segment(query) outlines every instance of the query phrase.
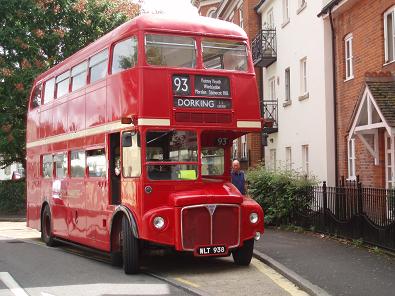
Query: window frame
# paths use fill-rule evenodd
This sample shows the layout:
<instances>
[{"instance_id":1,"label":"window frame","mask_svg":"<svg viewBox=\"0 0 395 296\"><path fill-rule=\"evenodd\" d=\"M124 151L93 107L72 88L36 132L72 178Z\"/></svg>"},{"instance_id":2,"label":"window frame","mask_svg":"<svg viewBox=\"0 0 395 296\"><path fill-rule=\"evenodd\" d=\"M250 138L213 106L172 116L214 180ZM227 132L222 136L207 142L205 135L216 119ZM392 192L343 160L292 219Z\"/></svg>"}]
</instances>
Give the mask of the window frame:
<instances>
[{"instance_id":1,"label":"window frame","mask_svg":"<svg viewBox=\"0 0 395 296\"><path fill-rule=\"evenodd\" d=\"M55 99L57 99L65 96L69 94L70 92L70 77L71 71L69 70L66 71L56 76L55 83ZM68 80L67 87L67 92L61 95L59 95L58 88L59 84L67 80Z\"/></svg>"},{"instance_id":2,"label":"window frame","mask_svg":"<svg viewBox=\"0 0 395 296\"><path fill-rule=\"evenodd\" d=\"M395 60L395 6L392 6L391 8L387 10L384 14L384 54L385 52L384 59L384 64L388 64L394 62ZM388 37L388 20L387 22L388 15L392 15L392 60L389 59Z\"/></svg>"},{"instance_id":3,"label":"window frame","mask_svg":"<svg viewBox=\"0 0 395 296\"><path fill-rule=\"evenodd\" d=\"M83 149L77 149L73 150L70 150L69 153L69 159L68 157L69 163L69 177L73 179L85 179L83 178L87 177L86 171L87 169L86 156L86 151ZM71 164L72 158L72 153L74 153L75 152L82 152L82 153L84 156L84 161L83 176L73 176L72 173L72 162Z\"/></svg>"},{"instance_id":4,"label":"window frame","mask_svg":"<svg viewBox=\"0 0 395 296\"><path fill-rule=\"evenodd\" d=\"M141 138L141 133L137 131L133 130L123 130L120 136L121 136L120 159L120 166L122 177L125 178L129 179L133 178L137 178L141 177L143 169L143 154ZM123 138L123 134L130 132L132 133L132 148L134 144L133 140L136 136L137 145L140 150L139 149L140 157L140 168L138 174L134 176L128 176L124 174L124 148L125 148L122 142Z\"/></svg>"},{"instance_id":5,"label":"window frame","mask_svg":"<svg viewBox=\"0 0 395 296\"><path fill-rule=\"evenodd\" d=\"M286 148L285 146L285 160L286 170L287 170L291 171L293 166L292 163L292 148L291 146L287 146Z\"/></svg>"},{"instance_id":6,"label":"window frame","mask_svg":"<svg viewBox=\"0 0 395 296\"><path fill-rule=\"evenodd\" d=\"M61 151L53 154L53 167L54 171L53 176L55 179L62 180L68 178L69 176L70 171L69 166L69 153L66 151ZM56 163L57 163L55 159L57 155L65 155L66 157L66 172L64 177L60 178L58 177Z\"/></svg>"},{"instance_id":7,"label":"window frame","mask_svg":"<svg viewBox=\"0 0 395 296\"><path fill-rule=\"evenodd\" d=\"M89 57L88 61L87 59L88 65L88 79L87 84L91 84L96 83L103 80L108 76L109 66L110 56L110 52L109 48L104 48L99 52ZM103 62L103 61L107 61L105 75L102 77L94 81L92 81L92 77L91 72L92 68ZM105 54L103 53L107 51L106 58L101 60L95 61L96 62L92 65L91 63L92 59L93 59L101 54Z\"/></svg>"},{"instance_id":8,"label":"window frame","mask_svg":"<svg viewBox=\"0 0 395 296\"><path fill-rule=\"evenodd\" d=\"M354 34L350 33L344 38L344 49L345 69L345 82L354 78L354 66L353 57L354 59L353 52L353 35ZM348 68L348 62L349 64L349 71Z\"/></svg>"},{"instance_id":9,"label":"window frame","mask_svg":"<svg viewBox=\"0 0 395 296\"><path fill-rule=\"evenodd\" d=\"M53 154L49 153L51 154L45 154L41 155L41 167L40 172L41 178L46 179L52 179L54 176L54 167ZM44 171L44 157L45 158L50 156L51 157L51 161L49 162L45 162L46 163L51 163L51 176L45 176Z\"/></svg>"},{"instance_id":10,"label":"window frame","mask_svg":"<svg viewBox=\"0 0 395 296\"><path fill-rule=\"evenodd\" d=\"M111 52L109 58L109 71L110 75L120 73L124 71L132 69L137 67L138 63L139 56L138 39L136 35L133 35L119 40L115 42L111 45ZM113 70L114 64L114 60L115 54L114 56L116 46L123 42L124 42L130 39L131 40L135 39L136 43L136 45L137 57L134 65L129 68L120 70L116 72L114 72L114 68Z\"/></svg>"},{"instance_id":11,"label":"window frame","mask_svg":"<svg viewBox=\"0 0 395 296\"><path fill-rule=\"evenodd\" d=\"M290 102L291 100L291 72L290 67L287 67L284 72L285 77L284 78L285 96L285 102Z\"/></svg>"},{"instance_id":12,"label":"window frame","mask_svg":"<svg viewBox=\"0 0 395 296\"><path fill-rule=\"evenodd\" d=\"M87 178L102 179L106 179L108 176L108 161L107 152L105 148L106 147L91 147L85 150L85 165L86 163L85 170L85 175ZM104 161L105 169L104 168L105 175L103 176L91 176L90 174L88 162L88 153L92 151L96 151L99 150L103 150L104 153L101 155L104 155L105 163Z\"/></svg>"},{"instance_id":13,"label":"window frame","mask_svg":"<svg viewBox=\"0 0 395 296\"><path fill-rule=\"evenodd\" d=\"M283 27L290 22L290 16L289 11L290 13L289 4L289 0L283 0L282 3L283 20L283 24L282 25Z\"/></svg>"},{"instance_id":14,"label":"window frame","mask_svg":"<svg viewBox=\"0 0 395 296\"><path fill-rule=\"evenodd\" d=\"M41 83L36 84L33 90L31 99L30 104L30 110L33 110L43 105L43 96L44 84L40 82ZM35 101L36 95L36 91L39 87L40 89L40 100L39 102L35 107L33 103Z\"/></svg>"},{"instance_id":15,"label":"window frame","mask_svg":"<svg viewBox=\"0 0 395 296\"><path fill-rule=\"evenodd\" d=\"M309 164L310 163L309 158L310 158L309 151L309 145L307 144L303 145L302 146L302 166L303 172L307 175L309 175L310 171Z\"/></svg>"},{"instance_id":16,"label":"window frame","mask_svg":"<svg viewBox=\"0 0 395 296\"><path fill-rule=\"evenodd\" d=\"M308 93L308 89L307 72L307 57L305 57L300 60L300 93L302 97Z\"/></svg>"},{"instance_id":17,"label":"window frame","mask_svg":"<svg viewBox=\"0 0 395 296\"><path fill-rule=\"evenodd\" d=\"M277 99L276 96L276 78L277 77L273 76L272 77L268 79L269 91L268 93L269 95L268 99L271 101L275 101ZM272 87L273 85L273 89Z\"/></svg>"},{"instance_id":18,"label":"window frame","mask_svg":"<svg viewBox=\"0 0 395 296\"><path fill-rule=\"evenodd\" d=\"M89 65L88 60L86 60L72 67L70 71L70 92L78 91L79 90L87 86L88 82L88 68L89 70L88 63ZM73 89L74 83L74 78L77 76L81 75L84 71L85 73L85 80L84 85L76 89ZM77 70L78 67L82 67L85 63L85 70ZM75 71L77 71L77 73L72 73Z\"/></svg>"},{"instance_id":19,"label":"window frame","mask_svg":"<svg viewBox=\"0 0 395 296\"><path fill-rule=\"evenodd\" d=\"M48 79L44 82L44 92L42 101L42 105L48 104L48 103L52 102L55 98L56 80L56 78L54 77L52 77ZM52 81L53 82L52 91L53 92L51 97L48 98L48 100L46 100L47 89L46 88L48 83Z\"/></svg>"},{"instance_id":20,"label":"window frame","mask_svg":"<svg viewBox=\"0 0 395 296\"><path fill-rule=\"evenodd\" d=\"M355 143L355 138L352 138L348 140L347 147L348 168L348 180L356 180L356 165L355 167L356 162Z\"/></svg>"}]
</instances>

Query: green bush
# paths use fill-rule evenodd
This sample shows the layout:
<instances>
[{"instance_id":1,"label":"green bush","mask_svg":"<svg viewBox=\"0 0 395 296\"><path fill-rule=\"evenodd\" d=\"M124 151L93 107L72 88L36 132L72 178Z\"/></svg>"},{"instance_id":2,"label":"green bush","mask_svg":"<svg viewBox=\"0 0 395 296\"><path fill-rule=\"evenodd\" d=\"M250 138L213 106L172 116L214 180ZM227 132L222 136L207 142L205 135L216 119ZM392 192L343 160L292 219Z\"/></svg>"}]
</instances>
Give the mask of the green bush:
<instances>
[{"instance_id":1,"label":"green bush","mask_svg":"<svg viewBox=\"0 0 395 296\"><path fill-rule=\"evenodd\" d=\"M25 180L4 181L0 181L0 213L7 215L24 214L26 207L26 195Z\"/></svg>"},{"instance_id":2,"label":"green bush","mask_svg":"<svg viewBox=\"0 0 395 296\"><path fill-rule=\"evenodd\" d=\"M312 187L318 183L314 178L307 178L306 176L294 171L278 170L275 171L266 169L262 166L251 170L247 173L248 187L248 194L258 202L262 207L265 213L265 223L275 225L287 224L291 222L292 213L295 208L301 209L308 207L312 196Z\"/></svg>"}]
</instances>

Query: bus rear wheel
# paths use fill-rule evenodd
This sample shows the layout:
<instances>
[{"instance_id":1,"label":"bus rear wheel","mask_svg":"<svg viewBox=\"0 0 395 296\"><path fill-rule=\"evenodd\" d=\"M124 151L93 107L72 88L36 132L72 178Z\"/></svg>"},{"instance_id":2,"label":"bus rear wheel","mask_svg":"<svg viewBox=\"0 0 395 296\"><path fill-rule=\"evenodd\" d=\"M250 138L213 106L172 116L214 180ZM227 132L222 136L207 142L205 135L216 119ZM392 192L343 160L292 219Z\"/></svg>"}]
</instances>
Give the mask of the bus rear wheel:
<instances>
[{"instance_id":1,"label":"bus rear wheel","mask_svg":"<svg viewBox=\"0 0 395 296\"><path fill-rule=\"evenodd\" d=\"M244 266L248 266L250 264L253 254L254 242L254 238L250 240L244 241L244 242L243 246L236 249L232 252L233 257L235 264Z\"/></svg>"},{"instance_id":2,"label":"bus rear wheel","mask_svg":"<svg viewBox=\"0 0 395 296\"><path fill-rule=\"evenodd\" d=\"M41 238L43 242L45 242L46 246L53 247L57 244L56 243L52 234L52 226L51 215L50 210L48 204L44 209L41 219Z\"/></svg>"},{"instance_id":3,"label":"bus rear wheel","mask_svg":"<svg viewBox=\"0 0 395 296\"><path fill-rule=\"evenodd\" d=\"M125 215L122 219L122 242L123 262L123 266L125 274L134 274L138 273L140 265L139 251L139 244L138 239L134 237L130 223Z\"/></svg>"}]
</instances>

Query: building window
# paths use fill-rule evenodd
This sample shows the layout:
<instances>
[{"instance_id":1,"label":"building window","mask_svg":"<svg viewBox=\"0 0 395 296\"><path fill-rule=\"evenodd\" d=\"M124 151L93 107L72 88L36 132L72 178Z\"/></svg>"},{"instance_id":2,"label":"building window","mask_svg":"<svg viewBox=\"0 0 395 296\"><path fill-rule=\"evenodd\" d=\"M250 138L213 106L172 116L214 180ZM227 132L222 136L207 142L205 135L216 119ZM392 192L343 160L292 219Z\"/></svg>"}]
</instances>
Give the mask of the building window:
<instances>
[{"instance_id":1,"label":"building window","mask_svg":"<svg viewBox=\"0 0 395 296\"><path fill-rule=\"evenodd\" d=\"M384 28L385 50L385 62L388 63L394 61L395 53L395 24L394 20L395 10L395 6L390 9L384 14Z\"/></svg>"},{"instance_id":2,"label":"building window","mask_svg":"<svg viewBox=\"0 0 395 296\"><path fill-rule=\"evenodd\" d=\"M236 140L233 140L233 159L237 159L238 157L238 139L234 139Z\"/></svg>"},{"instance_id":3,"label":"building window","mask_svg":"<svg viewBox=\"0 0 395 296\"><path fill-rule=\"evenodd\" d=\"M275 170L276 170L277 159L276 158L276 149L270 149L270 157L269 161L270 169Z\"/></svg>"},{"instance_id":4,"label":"building window","mask_svg":"<svg viewBox=\"0 0 395 296\"><path fill-rule=\"evenodd\" d=\"M302 166L303 172L307 175L309 175L309 146L307 145L302 145Z\"/></svg>"},{"instance_id":5,"label":"building window","mask_svg":"<svg viewBox=\"0 0 395 296\"><path fill-rule=\"evenodd\" d=\"M292 152L291 147L287 147L285 148L286 156L286 170L292 170Z\"/></svg>"},{"instance_id":6,"label":"building window","mask_svg":"<svg viewBox=\"0 0 395 296\"><path fill-rule=\"evenodd\" d=\"M245 135L244 134L241 138L241 150L242 154L241 157L243 159L247 159L248 157L248 153L247 140L247 136Z\"/></svg>"},{"instance_id":7,"label":"building window","mask_svg":"<svg viewBox=\"0 0 395 296\"><path fill-rule=\"evenodd\" d=\"M133 37L120 42L115 45L113 50L112 69L112 74L117 73L130 68L134 67L137 63L137 38Z\"/></svg>"},{"instance_id":8,"label":"building window","mask_svg":"<svg viewBox=\"0 0 395 296\"><path fill-rule=\"evenodd\" d=\"M215 18L216 8L212 8L208 11L207 16L208 17Z\"/></svg>"},{"instance_id":9,"label":"building window","mask_svg":"<svg viewBox=\"0 0 395 296\"><path fill-rule=\"evenodd\" d=\"M346 76L346 80L352 79L354 77L353 72L353 61L352 42L353 38L352 34L350 34L345 37L345 54Z\"/></svg>"},{"instance_id":10,"label":"building window","mask_svg":"<svg viewBox=\"0 0 395 296\"><path fill-rule=\"evenodd\" d=\"M273 100L272 101L276 100L276 92L275 77L273 77L269 79L269 100Z\"/></svg>"},{"instance_id":11,"label":"building window","mask_svg":"<svg viewBox=\"0 0 395 296\"><path fill-rule=\"evenodd\" d=\"M288 69L285 69L285 101L289 101L291 100L291 96L290 79L290 68L286 68Z\"/></svg>"},{"instance_id":12,"label":"building window","mask_svg":"<svg viewBox=\"0 0 395 296\"><path fill-rule=\"evenodd\" d=\"M301 95L303 95L307 94L308 90L307 79L307 58L303 58L300 62L300 85Z\"/></svg>"},{"instance_id":13,"label":"building window","mask_svg":"<svg viewBox=\"0 0 395 296\"><path fill-rule=\"evenodd\" d=\"M273 9L270 9L267 14L266 17L266 21L264 25L264 29L274 29L274 20Z\"/></svg>"},{"instance_id":14,"label":"building window","mask_svg":"<svg viewBox=\"0 0 395 296\"><path fill-rule=\"evenodd\" d=\"M103 79L106 75L107 71L108 57L108 51L107 49L103 51L90 58L89 63L90 78L90 82L92 83L101 79Z\"/></svg>"},{"instance_id":15,"label":"building window","mask_svg":"<svg viewBox=\"0 0 395 296\"><path fill-rule=\"evenodd\" d=\"M241 7L239 10L239 21L240 27L244 29L244 25L243 14Z\"/></svg>"},{"instance_id":16,"label":"building window","mask_svg":"<svg viewBox=\"0 0 395 296\"><path fill-rule=\"evenodd\" d=\"M283 25L284 25L288 23L290 19L289 18L289 0L283 0Z\"/></svg>"},{"instance_id":17,"label":"building window","mask_svg":"<svg viewBox=\"0 0 395 296\"><path fill-rule=\"evenodd\" d=\"M348 172L349 180L354 180L356 179L355 160L356 160L355 153L355 139L353 138L348 141Z\"/></svg>"},{"instance_id":18,"label":"building window","mask_svg":"<svg viewBox=\"0 0 395 296\"><path fill-rule=\"evenodd\" d=\"M85 86L86 84L87 64L87 62L84 62L74 67L71 72L72 80L72 86L71 90L74 91L79 89Z\"/></svg>"}]
</instances>

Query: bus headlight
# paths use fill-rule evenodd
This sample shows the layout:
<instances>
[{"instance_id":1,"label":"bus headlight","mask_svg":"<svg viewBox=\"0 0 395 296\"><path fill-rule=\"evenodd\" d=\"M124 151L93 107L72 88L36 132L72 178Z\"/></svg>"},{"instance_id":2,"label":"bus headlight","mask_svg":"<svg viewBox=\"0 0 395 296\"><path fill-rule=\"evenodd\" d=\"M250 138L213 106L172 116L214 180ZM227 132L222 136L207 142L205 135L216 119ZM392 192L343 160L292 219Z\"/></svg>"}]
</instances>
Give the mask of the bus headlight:
<instances>
[{"instance_id":1,"label":"bus headlight","mask_svg":"<svg viewBox=\"0 0 395 296\"><path fill-rule=\"evenodd\" d=\"M254 212L252 213L251 213L249 217L250 221L252 224L256 224L258 221L258 214Z\"/></svg>"},{"instance_id":2,"label":"bus headlight","mask_svg":"<svg viewBox=\"0 0 395 296\"><path fill-rule=\"evenodd\" d=\"M165 223L165 221L163 217L158 216L154 218L153 223L154 227L157 229L162 229L164 227Z\"/></svg>"}]
</instances>

